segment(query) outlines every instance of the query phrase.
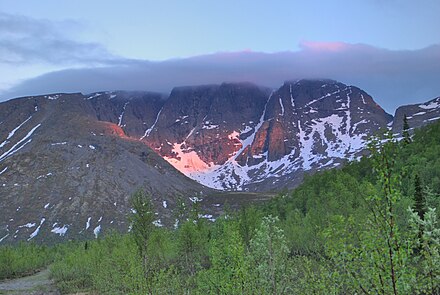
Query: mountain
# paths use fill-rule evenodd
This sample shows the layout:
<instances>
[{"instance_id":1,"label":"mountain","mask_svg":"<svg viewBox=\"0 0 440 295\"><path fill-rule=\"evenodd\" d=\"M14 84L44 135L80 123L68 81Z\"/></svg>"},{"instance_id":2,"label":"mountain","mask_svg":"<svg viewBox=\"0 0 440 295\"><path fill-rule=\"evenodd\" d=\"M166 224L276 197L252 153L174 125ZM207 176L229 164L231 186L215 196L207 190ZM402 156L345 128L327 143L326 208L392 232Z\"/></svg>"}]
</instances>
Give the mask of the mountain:
<instances>
[{"instance_id":1,"label":"mountain","mask_svg":"<svg viewBox=\"0 0 440 295\"><path fill-rule=\"evenodd\" d=\"M395 114L393 123L392 128L394 133L401 133L403 128L403 120L405 115L407 116L408 124L411 129L418 128L433 122L440 119L440 96L425 103L402 106L397 109Z\"/></svg>"},{"instance_id":2,"label":"mountain","mask_svg":"<svg viewBox=\"0 0 440 295\"><path fill-rule=\"evenodd\" d=\"M179 202L201 202L203 217L212 220L222 212L225 201L233 207L245 203L267 199L272 193L262 194L254 192L274 192L297 186L306 173L336 167L363 154L367 138L382 128L392 127L398 133L404 113L408 116L410 127L415 128L440 118L439 98L423 104L402 107L397 110L395 120L374 102L373 98L361 89L331 80L300 80L286 82L278 89L274 90L247 83L232 83L176 88L168 95L146 92L101 92L89 94L56 94L18 98L0 104L0 242L23 240L53 240L61 238L85 238L99 235L100 231L109 229L128 230L126 218L131 209L128 197L140 187L152 195L157 215L156 226L175 224L174 210ZM226 194L213 189L233 191Z\"/></svg>"},{"instance_id":3,"label":"mountain","mask_svg":"<svg viewBox=\"0 0 440 295\"><path fill-rule=\"evenodd\" d=\"M331 80L301 80L286 83L276 91L270 91L251 84L223 84L219 86L188 87L174 89L159 113L155 123L141 139L171 164L186 175L207 186L219 189L261 191L278 190L284 187L292 187L299 183L305 171L312 171L324 168L336 167L348 159L352 159L360 155L368 136L385 127L393 118L379 107L367 93L354 86L350 86Z\"/></svg>"},{"instance_id":4,"label":"mountain","mask_svg":"<svg viewBox=\"0 0 440 295\"><path fill-rule=\"evenodd\" d=\"M56 238L60 236L67 238L98 235L101 229L115 228L122 230L127 230L126 217L131 210L129 199L132 192L141 187L152 194L158 213L158 223L170 224L172 220L169 208L174 206L178 196L198 196L210 190L181 174L143 143L128 136L129 132L122 129L121 121L137 120L151 125L157 109L163 104L162 97L156 94L142 93L102 93L87 97L80 94L62 94L14 99L0 105L0 177L0 240L24 240Z\"/></svg>"}]
</instances>

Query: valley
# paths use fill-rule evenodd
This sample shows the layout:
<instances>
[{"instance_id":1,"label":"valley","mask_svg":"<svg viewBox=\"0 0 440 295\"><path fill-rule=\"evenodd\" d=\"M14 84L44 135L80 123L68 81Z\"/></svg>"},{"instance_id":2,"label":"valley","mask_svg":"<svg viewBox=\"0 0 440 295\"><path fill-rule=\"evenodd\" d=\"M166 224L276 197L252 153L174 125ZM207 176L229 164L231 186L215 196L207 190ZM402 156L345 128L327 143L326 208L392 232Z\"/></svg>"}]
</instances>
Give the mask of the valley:
<instances>
[{"instance_id":1,"label":"valley","mask_svg":"<svg viewBox=\"0 0 440 295\"><path fill-rule=\"evenodd\" d=\"M391 128L396 134L402 131L403 113L407 115L410 126L415 129L440 118L439 98L423 104L403 107L397 110L395 120L380 108L368 94L358 88L330 80L302 80L286 83L276 91L246 83L226 84L177 88L168 96L146 92L102 92L85 95L79 93L46 95L14 99L0 104L0 183L1 195L0 202L5 213L0 216L0 243L24 240L56 241L65 239L98 237L102 230L115 229L125 232L128 228L126 217L131 211L129 197L140 188L151 195L156 209L156 225L171 226L176 222L175 211L181 201L189 206L195 198L202 200L203 215L212 221L222 214L224 202L235 209L239 205L267 199L280 191L298 186L306 174L341 166L363 156L367 140L380 129Z\"/></svg>"}]
</instances>

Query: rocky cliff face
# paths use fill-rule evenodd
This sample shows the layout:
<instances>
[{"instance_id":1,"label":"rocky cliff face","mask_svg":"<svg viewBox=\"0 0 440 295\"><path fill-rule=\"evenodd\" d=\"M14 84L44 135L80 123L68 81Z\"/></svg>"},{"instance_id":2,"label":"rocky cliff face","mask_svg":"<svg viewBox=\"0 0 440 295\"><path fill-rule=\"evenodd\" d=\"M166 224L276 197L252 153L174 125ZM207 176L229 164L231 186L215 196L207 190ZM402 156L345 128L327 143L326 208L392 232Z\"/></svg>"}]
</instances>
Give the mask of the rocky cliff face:
<instances>
[{"instance_id":1,"label":"rocky cliff face","mask_svg":"<svg viewBox=\"0 0 440 295\"><path fill-rule=\"evenodd\" d=\"M410 127L416 128L440 118L440 97L423 104L400 107L394 120L363 90L331 80L302 80L287 82L278 89L273 90L246 83L225 84L175 88L169 96L145 92L101 92L88 95L76 94L58 94L15 99L0 104L0 243L10 241L86 237L92 237L109 228L127 230L126 216L131 210L129 199L132 192L141 187L152 194L157 211L156 225L174 225L173 209L181 197L187 201L204 195L203 212L208 219L221 212L222 197L211 189L247 191L275 191L296 186L305 173L335 167L362 154L368 137L381 128L392 128L397 133L401 132L404 113L408 118ZM249 199L261 200L261 195L229 193L227 203L242 203Z\"/></svg>"},{"instance_id":2,"label":"rocky cliff face","mask_svg":"<svg viewBox=\"0 0 440 295\"><path fill-rule=\"evenodd\" d=\"M368 137L380 128L385 128L392 118L381 109L368 94L356 87L346 85L330 80L303 80L292 82L287 82L279 89L271 92L250 84L223 84L219 86L210 86L175 89L163 106L154 125L143 140L175 167L186 175L209 187L231 190L275 190L285 186L294 186L301 178L304 171L316 170L326 167L334 167L348 159L352 159L360 154Z\"/></svg>"},{"instance_id":3,"label":"rocky cliff face","mask_svg":"<svg viewBox=\"0 0 440 295\"><path fill-rule=\"evenodd\" d=\"M396 111L393 122L392 126L393 132L397 133L401 133L403 128L403 119L406 114L408 122L410 128L412 129L420 127L440 119L440 96L425 103L409 105L399 107Z\"/></svg>"}]
</instances>

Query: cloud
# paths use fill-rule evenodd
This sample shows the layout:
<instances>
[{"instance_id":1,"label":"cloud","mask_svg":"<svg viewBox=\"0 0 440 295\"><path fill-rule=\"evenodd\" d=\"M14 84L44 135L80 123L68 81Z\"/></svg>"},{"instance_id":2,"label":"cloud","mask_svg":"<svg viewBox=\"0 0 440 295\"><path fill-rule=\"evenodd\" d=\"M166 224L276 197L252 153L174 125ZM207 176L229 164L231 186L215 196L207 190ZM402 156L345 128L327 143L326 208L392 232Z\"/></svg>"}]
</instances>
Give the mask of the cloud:
<instances>
[{"instance_id":1,"label":"cloud","mask_svg":"<svg viewBox=\"0 0 440 295\"><path fill-rule=\"evenodd\" d=\"M35 63L41 63L61 65L96 64L95 65L112 63L116 58L103 47L96 43L75 41L71 37L72 32L80 28L80 24L73 21L64 21L56 22L31 18L23 16L7 14L0 12L0 64L23 66Z\"/></svg>"},{"instance_id":2,"label":"cloud","mask_svg":"<svg viewBox=\"0 0 440 295\"><path fill-rule=\"evenodd\" d=\"M248 51L238 52L224 52L181 59L175 59L159 62L119 59L110 66L65 70L50 73L25 81L2 95L3 99L20 96L56 92L82 92L87 93L104 90L144 90L168 92L175 86L208 84L216 83L248 81L264 86L279 87L284 81L305 78L329 78L360 87L372 95L380 105L390 112L400 105L427 100L440 95L440 84L437 79L440 75L440 44L418 50L396 51L378 48L362 44L350 44L338 42L302 42L299 51L291 52L265 53Z\"/></svg>"}]
</instances>

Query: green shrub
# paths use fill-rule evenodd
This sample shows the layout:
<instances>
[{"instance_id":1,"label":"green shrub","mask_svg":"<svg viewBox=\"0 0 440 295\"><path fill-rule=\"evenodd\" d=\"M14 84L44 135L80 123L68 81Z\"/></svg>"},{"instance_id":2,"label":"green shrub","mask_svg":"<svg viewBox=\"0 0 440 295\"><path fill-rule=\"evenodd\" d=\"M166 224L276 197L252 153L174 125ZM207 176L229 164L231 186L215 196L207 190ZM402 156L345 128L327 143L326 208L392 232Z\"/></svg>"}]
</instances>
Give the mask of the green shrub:
<instances>
[{"instance_id":1,"label":"green shrub","mask_svg":"<svg viewBox=\"0 0 440 295\"><path fill-rule=\"evenodd\" d=\"M16 246L0 246L0 279L3 279L19 277L27 275L42 269L49 265L53 260L51 253L52 249L48 247L38 245L31 243L21 243Z\"/></svg>"}]
</instances>

